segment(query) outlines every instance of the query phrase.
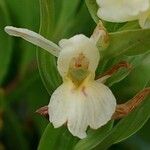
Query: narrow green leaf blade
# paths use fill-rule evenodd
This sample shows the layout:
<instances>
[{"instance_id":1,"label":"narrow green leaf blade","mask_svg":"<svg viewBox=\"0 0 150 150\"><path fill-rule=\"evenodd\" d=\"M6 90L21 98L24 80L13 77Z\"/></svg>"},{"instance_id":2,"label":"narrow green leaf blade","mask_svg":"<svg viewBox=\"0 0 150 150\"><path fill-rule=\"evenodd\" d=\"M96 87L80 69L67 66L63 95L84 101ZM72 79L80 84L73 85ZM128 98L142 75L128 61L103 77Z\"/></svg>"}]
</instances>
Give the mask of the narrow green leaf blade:
<instances>
[{"instance_id":1,"label":"narrow green leaf blade","mask_svg":"<svg viewBox=\"0 0 150 150\"><path fill-rule=\"evenodd\" d=\"M85 0L86 4L90 14L91 14L92 19L94 20L96 24L98 23L99 19L97 15L98 7L97 3L96 5L96 0Z\"/></svg>"},{"instance_id":2,"label":"narrow green leaf blade","mask_svg":"<svg viewBox=\"0 0 150 150\"><path fill-rule=\"evenodd\" d=\"M43 135L39 144L38 150L45 150L52 149L52 150L57 148L57 150L69 150L73 149L73 146L77 143L78 139L78 138L73 137L69 132L65 126L60 128L54 129L52 125L50 124L49 124L46 129Z\"/></svg>"},{"instance_id":3,"label":"narrow green leaf blade","mask_svg":"<svg viewBox=\"0 0 150 150\"><path fill-rule=\"evenodd\" d=\"M37 52L38 63L40 74L47 90L50 94L60 85L61 81L61 79L57 70L55 57L41 49L40 48ZM45 37L50 38L54 29L54 20L55 16L54 5L54 1L52 0L40 0L41 16L41 21L40 34L44 36Z\"/></svg>"},{"instance_id":4,"label":"narrow green leaf blade","mask_svg":"<svg viewBox=\"0 0 150 150\"><path fill-rule=\"evenodd\" d=\"M142 63L149 53L149 52L144 54L132 56L125 56L117 58L115 58L115 62L114 60L113 64L117 64L119 61L123 61L127 62L130 66L130 68L121 68L106 81L106 85L110 86L109 87L121 81L131 73L132 70L133 72L133 68L134 70L136 66L137 67Z\"/></svg>"},{"instance_id":5,"label":"narrow green leaf blade","mask_svg":"<svg viewBox=\"0 0 150 150\"><path fill-rule=\"evenodd\" d=\"M112 128L113 127L113 123L111 120L109 123L99 129L95 130L95 131L90 129L88 132L87 138L84 139L79 141L76 145L74 149L75 150L90 150L94 148L99 143L104 140L104 139Z\"/></svg>"},{"instance_id":6,"label":"narrow green leaf blade","mask_svg":"<svg viewBox=\"0 0 150 150\"><path fill-rule=\"evenodd\" d=\"M135 55L142 54L150 50L150 29L140 29L138 30L122 31L123 32L110 33L110 44L108 48L103 51L102 50L103 60L110 58L115 57L122 55L128 55L130 56Z\"/></svg>"},{"instance_id":7,"label":"narrow green leaf blade","mask_svg":"<svg viewBox=\"0 0 150 150\"><path fill-rule=\"evenodd\" d=\"M17 0L12 0L14 1L9 0L5 0L10 12L11 12L11 19L13 22L7 24L7 26L9 25L18 27L30 29L31 30L37 32L39 28L39 17L40 19L39 10L39 4L38 0L21 0L23 1ZM16 70L14 70L17 67L18 70L17 71L20 75L22 77L24 76L30 63L37 58L35 57L36 47L33 45L29 43L24 40L17 38L11 38L14 40L13 49L13 54L14 58L12 61L13 65L13 71L15 74ZM17 59L17 63L13 60L16 58ZM16 66L16 67L15 68L14 63Z\"/></svg>"}]
</instances>

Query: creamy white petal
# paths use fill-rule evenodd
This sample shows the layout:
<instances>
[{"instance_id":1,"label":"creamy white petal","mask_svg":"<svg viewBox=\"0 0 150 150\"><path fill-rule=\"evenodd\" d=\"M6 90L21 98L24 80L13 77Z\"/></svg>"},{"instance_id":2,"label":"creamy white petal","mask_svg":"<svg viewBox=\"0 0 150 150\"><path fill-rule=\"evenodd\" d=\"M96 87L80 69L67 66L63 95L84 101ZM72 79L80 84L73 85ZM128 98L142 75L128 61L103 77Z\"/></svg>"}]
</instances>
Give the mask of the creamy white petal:
<instances>
[{"instance_id":1,"label":"creamy white petal","mask_svg":"<svg viewBox=\"0 0 150 150\"><path fill-rule=\"evenodd\" d=\"M48 106L49 118L50 122L54 125L55 128L62 126L67 120L67 116L69 101L70 101L68 96L70 92L69 93L70 89L70 84L64 83L62 85L58 87L52 95L50 101L50 102Z\"/></svg>"},{"instance_id":2,"label":"creamy white petal","mask_svg":"<svg viewBox=\"0 0 150 150\"><path fill-rule=\"evenodd\" d=\"M91 81L79 89L76 89L72 83L73 82L66 82L61 85L53 94L50 101L49 106L49 111L50 121L56 128L59 127L65 123L67 123L68 128L69 130L73 135L78 137L82 139L86 137L86 131L88 126L89 126L94 129L95 129L99 128L107 123L111 118L116 108L116 102L115 98L109 88L102 84L95 81Z\"/></svg>"},{"instance_id":3,"label":"creamy white petal","mask_svg":"<svg viewBox=\"0 0 150 150\"><path fill-rule=\"evenodd\" d=\"M104 20L112 22L122 22L134 20L137 20L141 12L144 12L148 10L150 6L149 1L150 0L96 0L100 8L99 9L97 13L98 17L99 17Z\"/></svg>"},{"instance_id":4,"label":"creamy white petal","mask_svg":"<svg viewBox=\"0 0 150 150\"><path fill-rule=\"evenodd\" d=\"M95 81L91 81L79 91L73 90L72 91L70 94L70 99L71 101L69 105L68 116L68 123L67 123L69 131L75 136L76 136L82 139L86 137L86 130L88 126L89 126L94 129L100 128L100 127L104 125L110 120L112 116L115 111L116 107L116 100L109 88L103 84L99 83Z\"/></svg>"},{"instance_id":5,"label":"creamy white petal","mask_svg":"<svg viewBox=\"0 0 150 150\"><path fill-rule=\"evenodd\" d=\"M88 121L87 123L88 119L87 112L86 102L86 98L87 97L83 96L82 92L78 91L73 91L75 92L71 93L70 98L71 101L68 114L68 121L67 125L69 130L73 135L78 137L82 139L86 137L86 132L88 125Z\"/></svg>"},{"instance_id":6,"label":"creamy white petal","mask_svg":"<svg viewBox=\"0 0 150 150\"><path fill-rule=\"evenodd\" d=\"M63 77L67 75L69 67L69 65L71 61L74 57L78 57L78 55L82 53L89 61L89 71L95 74L95 71L98 65L98 64L100 57L99 52L96 46L93 41L89 38L81 34L79 35L77 35L67 40L68 39L64 39L59 43L62 49L58 58L58 69L60 73Z\"/></svg>"},{"instance_id":7,"label":"creamy white petal","mask_svg":"<svg viewBox=\"0 0 150 150\"><path fill-rule=\"evenodd\" d=\"M55 56L58 57L59 53L61 49L59 46L52 42L48 40L42 36L34 32L27 29L22 28L18 28L10 26L6 26L5 29L5 30L9 35L23 38L24 39L31 43L40 47L44 49Z\"/></svg>"},{"instance_id":8,"label":"creamy white petal","mask_svg":"<svg viewBox=\"0 0 150 150\"><path fill-rule=\"evenodd\" d=\"M141 27L147 29L145 28L150 28L150 8L149 10L143 13L141 13L141 15L139 17L139 23Z\"/></svg>"},{"instance_id":9,"label":"creamy white petal","mask_svg":"<svg viewBox=\"0 0 150 150\"><path fill-rule=\"evenodd\" d=\"M74 87L72 83L70 82L65 82L59 87L58 87L52 95L48 106L49 110L49 118L50 122L54 125L55 128L62 126L63 124L67 122L67 125L70 132L75 136L82 138L86 137L86 130L88 125L87 122L86 109L84 101L85 97L83 97L82 93L74 89Z\"/></svg>"},{"instance_id":10,"label":"creamy white petal","mask_svg":"<svg viewBox=\"0 0 150 150\"><path fill-rule=\"evenodd\" d=\"M93 83L92 81L89 87L84 91L87 93L87 100L86 98L88 105L87 109L88 113L88 124L89 124L91 128L95 129L99 128L104 125L110 120L112 116L115 111L116 107L116 100L110 89L108 87L101 83L94 81Z\"/></svg>"}]
</instances>

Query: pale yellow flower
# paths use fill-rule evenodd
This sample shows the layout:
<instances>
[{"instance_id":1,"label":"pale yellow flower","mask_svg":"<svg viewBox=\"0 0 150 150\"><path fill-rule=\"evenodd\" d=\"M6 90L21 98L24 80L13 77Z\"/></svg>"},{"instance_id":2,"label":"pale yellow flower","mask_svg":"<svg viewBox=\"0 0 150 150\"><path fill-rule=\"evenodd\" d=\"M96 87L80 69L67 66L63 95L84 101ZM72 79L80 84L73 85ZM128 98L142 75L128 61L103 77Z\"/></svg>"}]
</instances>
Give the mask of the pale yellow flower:
<instances>
[{"instance_id":1,"label":"pale yellow flower","mask_svg":"<svg viewBox=\"0 0 150 150\"><path fill-rule=\"evenodd\" d=\"M89 38L81 34L75 36L69 39L64 39L59 42L59 46L48 40L38 34L33 32L26 29L22 29L8 26L4 29L8 34L21 37L30 42L36 45L41 47L57 57L57 67L60 74L62 76L63 82L54 92L51 97L49 105L48 104L49 119L56 129L66 123L70 132L75 136L82 138L86 138L86 131L88 126L94 129L97 129L106 124L111 118L116 108L116 100L109 88L102 83L103 79L96 81L95 78L95 72L99 62L100 58L99 52L96 44L98 39L94 36ZM98 37L102 34L96 34Z\"/></svg>"},{"instance_id":2,"label":"pale yellow flower","mask_svg":"<svg viewBox=\"0 0 150 150\"><path fill-rule=\"evenodd\" d=\"M112 22L124 22L128 21L139 20L139 23L142 28L149 28L150 26L150 0L96 0L97 4L98 4L99 8L97 13L98 17L104 20Z\"/></svg>"}]
</instances>

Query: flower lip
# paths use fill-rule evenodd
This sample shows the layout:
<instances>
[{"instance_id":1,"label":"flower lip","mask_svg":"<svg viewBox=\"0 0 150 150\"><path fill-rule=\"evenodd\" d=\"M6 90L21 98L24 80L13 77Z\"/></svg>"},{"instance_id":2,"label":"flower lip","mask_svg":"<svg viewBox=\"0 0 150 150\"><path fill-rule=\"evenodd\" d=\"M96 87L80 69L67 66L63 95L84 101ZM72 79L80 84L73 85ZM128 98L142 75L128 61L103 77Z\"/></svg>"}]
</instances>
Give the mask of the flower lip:
<instances>
[{"instance_id":1,"label":"flower lip","mask_svg":"<svg viewBox=\"0 0 150 150\"><path fill-rule=\"evenodd\" d=\"M85 83L81 87L80 89L74 89L72 82L68 81L69 82L64 82L53 94L50 101L49 105L49 109L48 109L50 117L50 122L55 126L53 127L57 128L61 126L66 122L69 130L73 135L78 137L82 139L86 137L86 131L88 126L94 129L97 129L105 124L110 120L112 116L115 111L116 106L116 102L115 98L109 88L102 84L98 83L95 81L91 81L87 84L85 79Z\"/></svg>"}]
</instances>

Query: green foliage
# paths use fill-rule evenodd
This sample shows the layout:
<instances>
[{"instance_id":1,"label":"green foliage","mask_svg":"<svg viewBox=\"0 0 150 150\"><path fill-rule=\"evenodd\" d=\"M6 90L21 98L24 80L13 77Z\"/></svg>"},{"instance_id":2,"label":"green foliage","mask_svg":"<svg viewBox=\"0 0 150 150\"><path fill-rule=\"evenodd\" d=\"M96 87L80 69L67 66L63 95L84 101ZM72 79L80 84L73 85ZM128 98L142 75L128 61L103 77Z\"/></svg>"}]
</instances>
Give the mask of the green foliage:
<instances>
[{"instance_id":1,"label":"green foliage","mask_svg":"<svg viewBox=\"0 0 150 150\"><path fill-rule=\"evenodd\" d=\"M98 5L97 5L95 0L85 0L87 6L92 18L95 22L96 23L98 23L99 19L97 15Z\"/></svg>"},{"instance_id":2,"label":"green foliage","mask_svg":"<svg viewBox=\"0 0 150 150\"><path fill-rule=\"evenodd\" d=\"M122 55L126 55L130 56L137 55L147 52L150 48L149 42L150 38L150 29L144 30L145 29L140 29L138 30L134 30L124 31L113 33L110 34L110 43L109 47L102 52L102 54L104 57L103 59L115 57Z\"/></svg>"},{"instance_id":3,"label":"green foliage","mask_svg":"<svg viewBox=\"0 0 150 150\"><path fill-rule=\"evenodd\" d=\"M111 59L111 64L113 65L114 63L114 65L122 61L129 63L130 67L128 68L123 68L119 69L119 71L111 76L111 78L109 78L106 82L106 83L109 87L114 86L112 85L121 81L125 78L137 67L139 67L142 62L147 56L149 53L149 52L144 54L132 56L127 56L123 55L122 57L116 58L112 61ZM109 67L111 67L110 64Z\"/></svg>"},{"instance_id":4,"label":"green foliage","mask_svg":"<svg viewBox=\"0 0 150 150\"><path fill-rule=\"evenodd\" d=\"M49 93L51 94L61 82L61 80L56 67L56 62L55 57L51 55L46 52L42 51L39 49L37 53L39 69L44 83ZM52 0L51 1L47 0L43 1L42 0L40 1L41 15L41 20L40 31L41 35L43 35L48 38L51 38L52 32L54 29L55 21L54 23L55 18L54 5L54 1ZM48 11L45 11L46 10Z\"/></svg>"},{"instance_id":5,"label":"green foliage","mask_svg":"<svg viewBox=\"0 0 150 150\"><path fill-rule=\"evenodd\" d=\"M90 130L89 129L87 138L84 139L79 141L76 145L74 149L77 150L85 150L90 149L88 150L92 149L105 139L105 138L107 135L111 130L113 126L113 121L109 121L111 122L101 128L97 130L93 131L95 130Z\"/></svg>"},{"instance_id":6,"label":"green foliage","mask_svg":"<svg viewBox=\"0 0 150 150\"><path fill-rule=\"evenodd\" d=\"M77 143L78 139L73 137L67 130L65 126L60 128L56 129L53 128L52 125L49 124L46 129L44 133L43 134L43 135L39 144L38 150L47 150L47 148L52 149L58 148L56 149L61 150L63 149L68 150L73 149L74 145Z\"/></svg>"},{"instance_id":7,"label":"green foliage","mask_svg":"<svg viewBox=\"0 0 150 150\"><path fill-rule=\"evenodd\" d=\"M17 0L12 0L14 1L9 0L5 0L9 10L10 18L11 22L6 24L9 25L20 27L27 28L31 30L38 31L39 27L39 21L40 17L39 12L39 4L38 0L21 0L23 1ZM23 75L22 76L26 73L29 62L31 62L34 58L35 60L35 46L34 46L27 42L23 40L20 39L16 39L19 41L15 41L13 47L14 49L13 54L13 58L11 59L18 59L19 63L14 60L12 60L13 65L16 65L17 69L19 69L19 73ZM6 33L5 34L6 36L10 38ZM14 38L13 39L14 41Z\"/></svg>"}]
</instances>

